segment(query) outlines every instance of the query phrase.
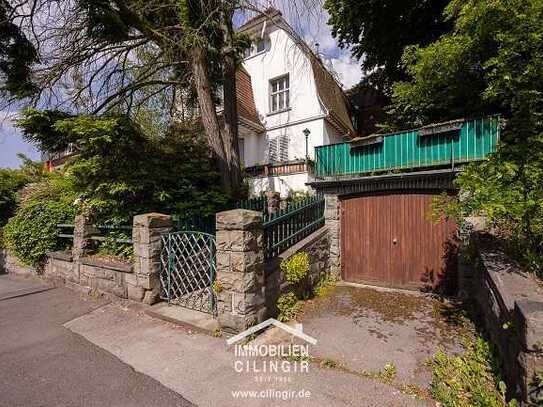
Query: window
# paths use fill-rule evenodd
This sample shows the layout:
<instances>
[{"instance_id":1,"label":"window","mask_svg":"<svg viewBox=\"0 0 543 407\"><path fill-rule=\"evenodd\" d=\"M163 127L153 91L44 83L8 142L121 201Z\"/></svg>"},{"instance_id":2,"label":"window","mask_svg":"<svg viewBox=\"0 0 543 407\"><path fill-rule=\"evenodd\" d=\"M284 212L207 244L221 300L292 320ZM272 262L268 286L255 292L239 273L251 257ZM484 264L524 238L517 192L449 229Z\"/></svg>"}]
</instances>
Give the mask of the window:
<instances>
[{"instance_id":1,"label":"window","mask_svg":"<svg viewBox=\"0 0 543 407\"><path fill-rule=\"evenodd\" d=\"M289 107L289 75L287 75L274 79L270 81L270 112L272 113L288 109Z\"/></svg>"},{"instance_id":2,"label":"window","mask_svg":"<svg viewBox=\"0 0 543 407\"><path fill-rule=\"evenodd\" d=\"M244 58L248 58L254 55L256 55L262 53L266 51L270 48L270 42L269 37L265 36L264 38L258 38L252 42L252 43L250 47L244 50L243 55Z\"/></svg>"},{"instance_id":3,"label":"window","mask_svg":"<svg viewBox=\"0 0 543 407\"><path fill-rule=\"evenodd\" d=\"M270 138L268 141L268 158L269 162L277 162L288 161L288 152L289 140L288 135L281 135L274 138Z\"/></svg>"}]
</instances>

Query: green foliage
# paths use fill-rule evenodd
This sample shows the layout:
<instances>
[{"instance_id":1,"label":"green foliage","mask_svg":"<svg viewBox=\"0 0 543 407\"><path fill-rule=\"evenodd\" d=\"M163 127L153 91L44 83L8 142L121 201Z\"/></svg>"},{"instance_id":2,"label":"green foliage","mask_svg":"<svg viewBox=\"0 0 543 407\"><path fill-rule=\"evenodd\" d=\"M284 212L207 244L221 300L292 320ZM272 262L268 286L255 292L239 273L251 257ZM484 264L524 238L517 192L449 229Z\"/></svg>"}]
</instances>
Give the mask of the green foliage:
<instances>
[{"instance_id":1,"label":"green foliage","mask_svg":"<svg viewBox=\"0 0 543 407\"><path fill-rule=\"evenodd\" d=\"M513 400L507 403L505 399L505 384L499 380L499 373L496 363L489 346L482 338L478 337L474 340L465 340L465 353L451 356L441 351L437 352L428 364L432 369L432 381L430 387L433 398L446 407L488 407L517 406L517 402Z\"/></svg>"},{"instance_id":2,"label":"green foliage","mask_svg":"<svg viewBox=\"0 0 543 407\"><path fill-rule=\"evenodd\" d=\"M456 181L462 191L461 200L439 207L458 218L471 214L484 215L502 236L510 242L515 254L530 268L540 272L543 256L543 79L543 24L543 0L499 0L488 2L473 0L465 1L455 0L447 7L447 15L454 23L454 30L427 47L411 47L406 50L403 60L411 80L395 84L392 111L399 126L409 126L463 116L484 115L490 112L500 112L505 120L498 153L485 161L467 166Z\"/></svg>"},{"instance_id":3,"label":"green foliage","mask_svg":"<svg viewBox=\"0 0 543 407\"><path fill-rule=\"evenodd\" d=\"M414 44L427 45L449 29L451 25L443 16L443 11L449 0L420 1L403 0L325 0L324 7L330 15L328 24L332 26L332 35L338 40L340 47L351 49L353 57L362 60L362 69L368 73L363 80L372 84L386 89L394 81L404 78L405 74L400 62L404 47Z\"/></svg>"},{"instance_id":4,"label":"green foliage","mask_svg":"<svg viewBox=\"0 0 543 407\"><path fill-rule=\"evenodd\" d=\"M110 256L116 257L125 260L131 260L134 254L132 244L120 241L118 240L128 240L132 238L128 233L120 231L112 231L107 233L104 240L100 242L97 253L101 255Z\"/></svg>"},{"instance_id":5,"label":"green foliage","mask_svg":"<svg viewBox=\"0 0 543 407\"><path fill-rule=\"evenodd\" d=\"M21 170L5 169L0 169L0 227L4 225L11 216L13 216L17 200L17 192L26 184L31 180Z\"/></svg>"},{"instance_id":6,"label":"green foliage","mask_svg":"<svg viewBox=\"0 0 543 407\"><path fill-rule=\"evenodd\" d=\"M22 192L22 198L15 215L8 222L4 228L4 240L6 247L12 251L24 264L36 265L43 261L48 252L61 249L65 243L58 236L57 224L62 223L72 222L76 212L75 201L76 195L72 188L70 179L53 173L45 180L35 184L28 185Z\"/></svg>"},{"instance_id":7,"label":"green foliage","mask_svg":"<svg viewBox=\"0 0 543 407\"><path fill-rule=\"evenodd\" d=\"M13 11L13 6L6 0L0 0L0 79L0 94L10 95L16 98L21 99L32 95L36 93L37 89L36 85L32 82L31 71L31 67L39 61L37 50L32 43L28 39L18 25L9 18Z\"/></svg>"},{"instance_id":8,"label":"green foliage","mask_svg":"<svg viewBox=\"0 0 543 407\"><path fill-rule=\"evenodd\" d=\"M300 283L303 279L307 277L310 267L309 258L309 254L305 252L299 252L288 258L283 260L280 265L281 270L284 274L286 280L291 284L296 284Z\"/></svg>"},{"instance_id":9,"label":"green foliage","mask_svg":"<svg viewBox=\"0 0 543 407\"><path fill-rule=\"evenodd\" d=\"M280 296L277 301L277 307L279 311L278 320L285 322L294 319L301 310L302 306L297 297L295 293L290 292Z\"/></svg>"},{"instance_id":10,"label":"green foliage","mask_svg":"<svg viewBox=\"0 0 543 407\"><path fill-rule=\"evenodd\" d=\"M329 293L335 288L337 281L337 276L333 274L329 273L325 273L321 275L315 286L314 291L315 296L320 297L326 296Z\"/></svg>"},{"instance_id":11,"label":"green foliage","mask_svg":"<svg viewBox=\"0 0 543 407\"><path fill-rule=\"evenodd\" d=\"M41 148L62 148L70 143L77 146L78 153L66 163L65 171L73 180L74 187L80 198L83 211L102 221L128 222L133 215L152 211L206 216L228 206L228 200L219 185L219 180L213 161L210 157L203 136L194 130L171 128L169 132L161 137L147 137L139 126L124 116L81 116L71 117L55 112L26 110L18 123L26 139L38 144Z\"/></svg>"}]
</instances>

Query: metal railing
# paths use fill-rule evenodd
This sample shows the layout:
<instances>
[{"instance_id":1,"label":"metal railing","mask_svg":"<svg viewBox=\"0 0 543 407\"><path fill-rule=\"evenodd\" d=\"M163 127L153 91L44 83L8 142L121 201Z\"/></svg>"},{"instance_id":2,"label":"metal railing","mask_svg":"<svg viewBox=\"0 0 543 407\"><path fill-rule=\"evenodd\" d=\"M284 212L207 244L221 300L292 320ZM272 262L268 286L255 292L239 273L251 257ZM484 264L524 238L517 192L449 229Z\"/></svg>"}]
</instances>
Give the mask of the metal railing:
<instances>
[{"instance_id":1,"label":"metal railing","mask_svg":"<svg viewBox=\"0 0 543 407\"><path fill-rule=\"evenodd\" d=\"M302 201L290 204L286 209L282 210L275 214L265 215L263 224L264 230L264 253L265 259L270 259L278 255L318 229L324 226L324 209L325 205L323 196L314 196L306 199Z\"/></svg>"},{"instance_id":2,"label":"metal railing","mask_svg":"<svg viewBox=\"0 0 543 407\"><path fill-rule=\"evenodd\" d=\"M215 215L203 216L186 216L184 217L176 215L172 215L172 219L174 223L175 231L188 231L208 233L209 234L214 235L216 231L215 220Z\"/></svg>"},{"instance_id":3,"label":"metal railing","mask_svg":"<svg viewBox=\"0 0 543 407\"><path fill-rule=\"evenodd\" d=\"M236 204L236 209L246 209L258 211L265 213L267 213L267 206L268 204L266 195L259 197L253 198L251 199L238 201Z\"/></svg>"},{"instance_id":4,"label":"metal railing","mask_svg":"<svg viewBox=\"0 0 543 407\"><path fill-rule=\"evenodd\" d=\"M500 119L498 115L484 118L468 120L460 120L439 124L427 126L423 128L388 134L378 135L352 140L351 142L321 146L315 148L316 165L315 170L316 177L321 178L345 176L351 176L396 170L409 170L417 168L449 166L485 159L490 154L496 152L500 129Z\"/></svg>"},{"instance_id":5,"label":"metal railing","mask_svg":"<svg viewBox=\"0 0 543 407\"><path fill-rule=\"evenodd\" d=\"M131 235L132 226L118 225L91 225L100 232L97 234L90 235L90 239L96 241L100 241L100 242L108 240L107 234L110 232L125 231L129 231ZM73 230L75 226L72 224L57 224L57 228L62 232L58 234L58 237L63 238L69 239L73 240L74 236ZM118 238L114 238L110 240L120 243L131 244L134 242L131 238L125 239ZM71 230L72 233L63 233L67 230Z\"/></svg>"}]
</instances>

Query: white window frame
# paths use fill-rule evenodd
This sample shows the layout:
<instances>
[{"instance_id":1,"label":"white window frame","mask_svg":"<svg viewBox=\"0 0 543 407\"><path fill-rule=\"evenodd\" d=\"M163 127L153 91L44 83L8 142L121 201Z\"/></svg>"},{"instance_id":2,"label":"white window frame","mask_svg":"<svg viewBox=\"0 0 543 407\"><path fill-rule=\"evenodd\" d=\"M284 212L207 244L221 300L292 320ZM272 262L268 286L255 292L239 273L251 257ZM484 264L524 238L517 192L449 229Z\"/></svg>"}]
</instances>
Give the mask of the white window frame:
<instances>
[{"instance_id":1,"label":"white window frame","mask_svg":"<svg viewBox=\"0 0 543 407\"><path fill-rule=\"evenodd\" d=\"M290 78L288 73L283 75L270 79L269 84L269 110L270 114L281 112L290 109ZM279 84L286 79L283 89L279 89ZM276 109L273 108L273 102L274 98L277 98L277 102ZM277 90L273 91L274 83L278 83ZM280 106L281 94L283 97L283 102L282 106Z\"/></svg>"}]
</instances>

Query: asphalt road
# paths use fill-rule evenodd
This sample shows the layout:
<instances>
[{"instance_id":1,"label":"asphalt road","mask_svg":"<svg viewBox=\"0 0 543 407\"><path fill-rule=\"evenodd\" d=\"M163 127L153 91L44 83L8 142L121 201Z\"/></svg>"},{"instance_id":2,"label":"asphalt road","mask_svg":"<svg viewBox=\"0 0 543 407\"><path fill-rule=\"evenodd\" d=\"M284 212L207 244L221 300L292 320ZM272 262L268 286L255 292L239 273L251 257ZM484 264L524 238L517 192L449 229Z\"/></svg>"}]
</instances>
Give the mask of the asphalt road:
<instances>
[{"instance_id":1,"label":"asphalt road","mask_svg":"<svg viewBox=\"0 0 543 407\"><path fill-rule=\"evenodd\" d=\"M80 336L66 329L62 325L99 307L99 303L81 298L79 294L64 288L59 288L43 291L43 285L32 281L15 282L8 276L0 275L0 406L22 406L26 407L41 406L131 406L189 406L193 405L178 394L168 389L155 380L134 370L109 353L99 348ZM12 296L16 290L21 290L19 296ZM33 285L38 292L32 294Z\"/></svg>"}]
</instances>

